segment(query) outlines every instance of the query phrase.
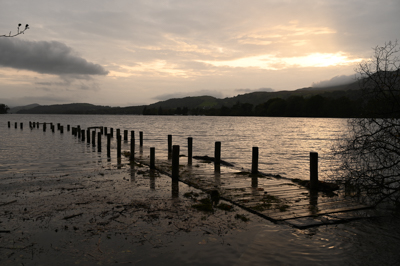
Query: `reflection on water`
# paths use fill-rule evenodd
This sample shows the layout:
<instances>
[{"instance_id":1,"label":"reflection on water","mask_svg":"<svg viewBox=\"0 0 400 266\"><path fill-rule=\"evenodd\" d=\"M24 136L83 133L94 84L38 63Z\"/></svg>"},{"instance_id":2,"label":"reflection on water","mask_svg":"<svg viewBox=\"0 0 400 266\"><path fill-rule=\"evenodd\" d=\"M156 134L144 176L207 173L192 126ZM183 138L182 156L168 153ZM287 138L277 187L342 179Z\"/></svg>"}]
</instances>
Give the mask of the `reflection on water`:
<instances>
[{"instance_id":1,"label":"reflection on water","mask_svg":"<svg viewBox=\"0 0 400 266\"><path fill-rule=\"evenodd\" d=\"M88 145L81 145L81 141L78 137L73 139L70 132L64 130L64 134L60 134L58 130L54 133L37 129L30 131L28 121L35 121L74 126L80 125L83 130L89 127L104 126L116 129L143 132L144 146L138 150L141 155L149 147L156 147L158 156L168 157L168 135L173 135L173 145L180 145L181 153L186 155L188 151L188 137L193 137L193 156L213 156L215 142L221 142L221 159L233 163L238 167L247 169L251 168L252 147L259 147L259 171L266 173L277 174L290 178L308 179L309 151L315 151L319 153L320 163L320 179L324 178L332 167L332 162L328 160L330 147L343 131L346 123L346 119L242 117L202 117L180 116L125 116L91 115L0 115L0 133L4 137L1 149L8 154L0 159L7 162L8 166L2 166L1 171L39 167L41 163L57 164L64 160L68 166L74 161L83 160L88 157L81 152L91 151L92 147ZM7 128L7 121L23 122L25 126L23 130L11 128ZM116 140L111 138L111 152L115 152L116 146ZM123 141L122 150L130 150L130 143ZM91 157L103 158L105 154L94 152ZM18 158L29 163L17 163ZM103 144L107 140L103 135ZM36 159L40 157L40 163Z\"/></svg>"}]
</instances>

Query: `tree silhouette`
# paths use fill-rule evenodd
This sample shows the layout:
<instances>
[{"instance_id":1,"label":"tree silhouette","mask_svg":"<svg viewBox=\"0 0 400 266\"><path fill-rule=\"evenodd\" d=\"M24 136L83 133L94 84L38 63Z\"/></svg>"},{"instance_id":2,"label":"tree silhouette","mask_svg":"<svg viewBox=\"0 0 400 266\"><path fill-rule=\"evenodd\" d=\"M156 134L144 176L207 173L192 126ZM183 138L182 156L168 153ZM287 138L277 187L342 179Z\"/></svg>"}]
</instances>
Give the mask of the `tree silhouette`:
<instances>
[{"instance_id":1,"label":"tree silhouette","mask_svg":"<svg viewBox=\"0 0 400 266\"><path fill-rule=\"evenodd\" d=\"M8 35L0 35L0 37L14 37L24 33L28 28L29 30L29 26L30 25L26 24L24 29L22 30L20 30L20 28L22 25L23 24L19 23L17 29L17 33L13 35L11 35L11 30Z\"/></svg>"},{"instance_id":2,"label":"tree silhouette","mask_svg":"<svg viewBox=\"0 0 400 266\"><path fill-rule=\"evenodd\" d=\"M373 203L392 202L399 206L400 202L400 67L399 46L397 42L386 43L381 47L377 46L374 50L374 55L372 59L361 63L356 71L362 76L359 81L362 92L363 118L352 119L348 120L349 130L347 137L334 149L334 153L341 162L337 178L344 183L352 195L356 195Z\"/></svg>"}]
</instances>

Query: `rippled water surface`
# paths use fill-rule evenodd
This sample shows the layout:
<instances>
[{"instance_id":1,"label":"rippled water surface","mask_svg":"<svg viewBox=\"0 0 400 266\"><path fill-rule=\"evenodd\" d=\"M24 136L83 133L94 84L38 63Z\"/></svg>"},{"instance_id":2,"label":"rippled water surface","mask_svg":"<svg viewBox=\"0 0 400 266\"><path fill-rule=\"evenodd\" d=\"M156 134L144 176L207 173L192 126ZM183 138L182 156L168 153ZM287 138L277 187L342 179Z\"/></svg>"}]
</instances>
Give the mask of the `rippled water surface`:
<instances>
[{"instance_id":1,"label":"rippled water surface","mask_svg":"<svg viewBox=\"0 0 400 266\"><path fill-rule=\"evenodd\" d=\"M335 140L339 138L346 125L346 120L342 119L242 117L171 116L125 116L91 115L2 115L0 119L0 129L2 137L1 153L0 158L3 163L0 171L21 171L38 167L72 167L77 161L98 160L104 159L104 155L96 152L90 155L85 152L96 149L80 145L80 141L72 137L70 132L52 134L48 128L46 132L36 129L31 132L28 127L28 121L43 122L74 126L80 125L83 129L94 126L102 126L122 130L134 131L138 140L138 132L142 131L144 135L144 149L155 146L157 156L166 156L167 150L167 135L173 135L173 145L181 145L181 154L187 154L187 137L193 137L193 155L214 157L214 146L216 141L220 141L222 145L222 159L235 164L235 166L247 169L251 167L252 146L259 147L259 168L262 172L281 175L285 177L307 179L309 175L309 151L319 152L321 178L324 179L335 164L328 158L330 149ZM124 143L123 149L129 150L129 143ZM20 122L24 123L24 130L19 130ZM14 122L18 122L18 130L14 128ZM7 121L11 121L11 128L7 127Z\"/></svg>"}]
</instances>

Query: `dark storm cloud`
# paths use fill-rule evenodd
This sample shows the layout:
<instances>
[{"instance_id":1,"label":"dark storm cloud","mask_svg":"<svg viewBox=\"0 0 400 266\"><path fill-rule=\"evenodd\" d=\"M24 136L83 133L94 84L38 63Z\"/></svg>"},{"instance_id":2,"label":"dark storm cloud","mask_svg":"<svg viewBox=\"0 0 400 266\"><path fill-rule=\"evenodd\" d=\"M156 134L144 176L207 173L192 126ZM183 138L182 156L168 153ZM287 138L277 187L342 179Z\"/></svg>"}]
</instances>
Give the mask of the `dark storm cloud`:
<instances>
[{"instance_id":1,"label":"dark storm cloud","mask_svg":"<svg viewBox=\"0 0 400 266\"><path fill-rule=\"evenodd\" d=\"M42 41L36 42L17 39L11 39L5 38L0 40L0 66L9 67L17 69L24 69L44 74L67 75L107 75L108 73L101 65L92 63L76 55L72 49L64 44L56 41Z\"/></svg>"}]
</instances>

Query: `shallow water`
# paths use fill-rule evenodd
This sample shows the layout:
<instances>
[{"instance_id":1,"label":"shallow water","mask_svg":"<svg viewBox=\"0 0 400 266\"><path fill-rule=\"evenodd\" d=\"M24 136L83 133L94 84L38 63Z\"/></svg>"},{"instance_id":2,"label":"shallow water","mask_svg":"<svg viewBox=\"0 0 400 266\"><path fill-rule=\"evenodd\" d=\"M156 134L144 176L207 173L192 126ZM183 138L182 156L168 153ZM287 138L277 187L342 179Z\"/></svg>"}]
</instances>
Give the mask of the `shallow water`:
<instances>
[{"instance_id":1,"label":"shallow water","mask_svg":"<svg viewBox=\"0 0 400 266\"><path fill-rule=\"evenodd\" d=\"M308 160L310 151L318 151L320 156L320 167L323 177L334 166L334 162L328 161L329 149L345 128L346 120L340 119L230 117L187 117L173 116L169 117L143 116L91 116L79 115L75 116L53 115L1 115L0 120L0 178L16 181L25 176L48 176L56 174L60 176L91 169L97 169L106 164L115 163L115 141L113 145L111 162L106 157L104 136L102 153L98 153L94 147L84 144L64 129L64 134L37 129L29 130L28 121L61 123L65 128L68 123L72 126L80 125L84 128L91 126L104 126L129 130L135 130L137 138L139 130L144 132L145 150L154 145L158 157L167 156L167 134L173 134L173 144L181 145L181 153L186 154L186 140L189 136L194 138L194 155L206 155L213 156L214 141L222 141L222 159L233 163L238 167L250 168L251 158L251 147L258 146L260 150L260 171L267 173L278 174L291 178L308 178ZM162 264L167 265L345 265L397 265L400 261L398 250L400 240L399 217L388 217L357 221L345 224L324 226L303 230L294 229L284 224L273 224L253 216L252 221L244 232L235 232L225 237L224 243L207 238L202 234L181 234L166 247L155 249L151 246L144 245L135 248L135 254L123 254L119 251L128 249L133 244L115 235L109 243L109 247L116 246L119 262L133 261L138 265ZM43 238L55 235L52 244L62 241L62 235L44 231ZM129 150L129 143L123 143L123 149ZM24 129L20 130L20 122L24 122ZM48 257L52 249L41 256ZM11 128L7 128L7 121L11 121ZM18 122L18 128L14 129L14 122ZM134 260L139 256L140 261Z\"/></svg>"},{"instance_id":2,"label":"shallow water","mask_svg":"<svg viewBox=\"0 0 400 266\"><path fill-rule=\"evenodd\" d=\"M234 163L236 167L251 169L252 146L259 147L259 170L266 173L279 175L290 178L309 179L309 152L314 151L319 153L319 158L320 179L325 179L336 164L329 159L331 145L341 136L346 124L346 119L243 117L171 116L75 115L19 115L13 114L0 116L0 133L2 137L0 160L4 163L0 169L0 173L7 171L21 171L34 168L44 164L48 167L71 167L74 161L88 161L88 151L96 151L96 148L81 145L79 140L72 138L71 133L66 131L66 125L76 126L80 125L82 129L94 126L104 126L110 128L125 130L135 131L137 144L139 136L138 132L142 131L144 135L144 150L155 146L157 157L167 157L167 135L173 135L173 145L181 145L181 154L187 154L187 137L193 137L193 155L214 157L214 147L216 140L222 143L221 156L223 160ZM64 125L64 135L44 131L36 129L31 132L28 126L29 121L44 122ZM89 156L91 161L100 161L106 159L104 154L94 153ZM123 149L129 150L129 143L123 143ZM24 130L19 130L20 122L24 122ZM103 137L103 152L107 140ZM11 121L11 128L7 128L7 121ZM14 122L18 123L18 129L14 128Z\"/></svg>"}]
</instances>

